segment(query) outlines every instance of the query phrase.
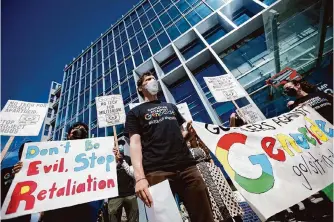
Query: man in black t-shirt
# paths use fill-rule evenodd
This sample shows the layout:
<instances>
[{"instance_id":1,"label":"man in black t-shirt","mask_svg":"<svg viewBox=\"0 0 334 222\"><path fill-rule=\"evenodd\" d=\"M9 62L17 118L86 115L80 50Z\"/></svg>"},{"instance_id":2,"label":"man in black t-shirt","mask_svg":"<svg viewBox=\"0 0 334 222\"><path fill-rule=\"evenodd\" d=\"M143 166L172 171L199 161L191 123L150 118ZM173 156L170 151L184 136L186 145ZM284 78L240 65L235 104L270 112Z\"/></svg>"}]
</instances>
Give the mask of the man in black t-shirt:
<instances>
[{"instance_id":1,"label":"man in black t-shirt","mask_svg":"<svg viewBox=\"0 0 334 222\"><path fill-rule=\"evenodd\" d=\"M152 204L152 198L148 189L149 185L154 185L168 179L173 193L177 193L185 205L188 211L192 222L209 222L213 221L208 192L205 184L186 145L185 140L193 136L193 130L188 122L187 127L187 131L179 128L185 121L174 104L162 102L157 100L157 94L159 90L158 83L154 76L150 73L144 73L137 82L138 92L146 101L128 112L126 119L125 132L129 134L130 140L130 151L134 174L136 180L135 189L137 196L141 198L149 208Z\"/></svg>"},{"instance_id":2,"label":"man in black t-shirt","mask_svg":"<svg viewBox=\"0 0 334 222\"><path fill-rule=\"evenodd\" d=\"M135 194L133 170L130 166L131 166L131 160L129 156L125 156L123 146L125 142L121 140L119 143L119 151L115 148L113 149L117 162L117 172L118 188L119 196L112 198L108 199L108 206L109 222L116 222L121 221L123 207L124 207L126 214L128 222L139 222L139 213L137 201Z\"/></svg>"}]
</instances>

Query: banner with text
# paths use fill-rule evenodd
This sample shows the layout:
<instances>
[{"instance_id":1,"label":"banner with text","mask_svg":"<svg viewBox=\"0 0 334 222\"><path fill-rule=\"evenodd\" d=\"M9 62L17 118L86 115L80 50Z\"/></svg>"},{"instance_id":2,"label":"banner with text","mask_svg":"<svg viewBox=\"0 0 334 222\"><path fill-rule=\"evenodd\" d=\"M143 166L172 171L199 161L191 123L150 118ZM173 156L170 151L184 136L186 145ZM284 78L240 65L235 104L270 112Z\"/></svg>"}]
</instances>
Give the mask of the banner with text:
<instances>
[{"instance_id":1,"label":"banner with text","mask_svg":"<svg viewBox=\"0 0 334 222\"><path fill-rule=\"evenodd\" d=\"M98 120L98 124L99 128L107 127L125 123L125 112L123 100L121 95L110 95L106 96L96 97L96 104Z\"/></svg>"},{"instance_id":2,"label":"banner with text","mask_svg":"<svg viewBox=\"0 0 334 222\"><path fill-rule=\"evenodd\" d=\"M196 122L192 125L200 138L217 157L232 180L239 191L254 208L262 219L266 219L275 214L301 201L327 186L333 182L333 126L323 118L309 106L296 107L293 111L274 118L236 128L227 129L223 127Z\"/></svg>"},{"instance_id":3,"label":"banner with text","mask_svg":"<svg viewBox=\"0 0 334 222\"><path fill-rule=\"evenodd\" d=\"M245 117L244 118L247 123L254 123L262 120L262 119L256 110L253 106L252 104L249 104L236 110L237 114L241 117Z\"/></svg>"},{"instance_id":4,"label":"banner with text","mask_svg":"<svg viewBox=\"0 0 334 222\"><path fill-rule=\"evenodd\" d=\"M242 87L232 75L233 74L224 74L224 75L212 77L203 77L210 91L217 102L224 102L238 99L245 96L245 93Z\"/></svg>"},{"instance_id":5,"label":"banner with text","mask_svg":"<svg viewBox=\"0 0 334 222\"><path fill-rule=\"evenodd\" d=\"M42 125L48 109L48 104L27 102L22 101L8 100L8 101L3 109L0 114L0 135L15 136L36 136L38 135Z\"/></svg>"},{"instance_id":6,"label":"banner with text","mask_svg":"<svg viewBox=\"0 0 334 222\"><path fill-rule=\"evenodd\" d=\"M23 167L15 177L3 204L1 214L3 219L6 219L28 214L66 207L102 199L118 196L117 176L115 158L110 144L114 143L113 137L102 137L92 139L30 143L25 144L22 156Z\"/></svg>"}]
</instances>

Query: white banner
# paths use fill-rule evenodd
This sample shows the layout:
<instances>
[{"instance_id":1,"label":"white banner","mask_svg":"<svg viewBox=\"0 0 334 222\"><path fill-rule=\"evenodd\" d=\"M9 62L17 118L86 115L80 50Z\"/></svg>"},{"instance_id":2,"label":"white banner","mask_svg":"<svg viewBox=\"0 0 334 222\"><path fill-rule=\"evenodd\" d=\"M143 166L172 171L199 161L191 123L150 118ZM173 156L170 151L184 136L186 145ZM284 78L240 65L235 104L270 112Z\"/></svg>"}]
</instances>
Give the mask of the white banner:
<instances>
[{"instance_id":1,"label":"white banner","mask_svg":"<svg viewBox=\"0 0 334 222\"><path fill-rule=\"evenodd\" d=\"M247 123L253 123L258 122L262 120L261 116L257 113L256 109L254 108L252 104L249 104L247 105L236 110L236 111L239 116L244 118Z\"/></svg>"},{"instance_id":2,"label":"white banner","mask_svg":"<svg viewBox=\"0 0 334 222\"><path fill-rule=\"evenodd\" d=\"M115 159L111 144L115 143L112 136L92 139L30 143L25 144L24 150L22 156L23 166L21 170L15 177L4 202L1 211L2 219L6 219L28 214L66 207L102 199L118 196L117 176Z\"/></svg>"},{"instance_id":3,"label":"white banner","mask_svg":"<svg viewBox=\"0 0 334 222\"><path fill-rule=\"evenodd\" d=\"M292 111L274 118L265 120L258 123L246 125L239 128L232 128L228 131L223 127L196 122L192 125L200 138L217 157L241 194L254 208L258 212L261 219L266 219L275 214L301 201L329 185L333 182L333 126L328 122L309 106L298 107Z\"/></svg>"},{"instance_id":4,"label":"white banner","mask_svg":"<svg viewBox=\"0 0 334 222\"><path fill-rule=\"evenodd\" d=\"M183 103L176 105L178 109L178 110L185 120L188 121L193 120L188 106L186 102L184 103Z\"/></svg>"},{"instance_id":5,"label":"white banner","mask_svg":"<svg viewBox=\"0 0 334 222\"><path fill-rule=\"evenodd\" d=\"M126 118L124 106L122 96L120 95L107 95L109 96L96 97L96 106L97 110L98 124L99 128L107 127L125 123L125 118Z\"/></svg>"},{"instance_id":6,"label":"white banner","mask_svg":"<svg viewBox=\"0 0 334 222\"><path fill-rule=\"evenodd\" d=\"M224 75L212 77L203 77L210 91L214 97L217 102L224 102L238 99L245 96L244 90L231 74L224 74Z\"/></svg>"},{"instance_id":7,"label":"white banner","mask_svg":"<svg viewBox=\"0 0 334 222\"><path fill-rule=\"evenodd\" d=\"M48 109L48 104L40 103L35 103L20 101L12 100L8 100L8 101L3 109L0 114L0 135L17 136L36 136L38 135L42 125Z\"/></svg>"}]
</instances>

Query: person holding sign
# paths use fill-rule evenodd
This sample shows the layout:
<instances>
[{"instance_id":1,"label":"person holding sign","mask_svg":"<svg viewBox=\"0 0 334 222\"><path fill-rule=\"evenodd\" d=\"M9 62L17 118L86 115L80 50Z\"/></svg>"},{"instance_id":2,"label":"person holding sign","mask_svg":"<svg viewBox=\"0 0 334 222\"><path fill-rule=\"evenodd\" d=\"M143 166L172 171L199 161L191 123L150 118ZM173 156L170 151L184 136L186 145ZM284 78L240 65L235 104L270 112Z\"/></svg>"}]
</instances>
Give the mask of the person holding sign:
<instances>
[{"instance_id":1,"label":"person holding sign","mask_svg":"<svg viewBox=\"0 0 334 222\"><path fill-rule=\"evenodd\" d=\"M88 203L83 203L85 204L81 204L69 207L62 208L54 210L46 211L41 215L40 221L47 222L71 222L75 221L86 222L90 222L92 218L92 210ZM84 139L88 138L88 127L85 123L79 122L77 122L72 125L68 130L67 139L70 140Z\"/></svg>"},{"instance_id":2,"label":"person holding sign","mask_svg":"<svg viewBox=\"0 0 334 222\"><path fill-rule=\"evenodd\" d=\"M117 162L117 172L118 186L119 196L108 200L108 206L109 222L116 222L121 221L123 207L124 207L126 214L128 222L135 222L139 221L139 213L137 200L135 194L134 185L135 187L134 180L133 170L130 166L131 164L131 160L129 156L125 156L123 146L125 142L121 140L119 143L119 151L115 148L113 149Z\"/></svg>"},{"instance_id":3,"label":"person holding sign","mask_svg":"<svg viewBox=\"0 0 334 222\"><path fill-rule=\"evenodd\" d=\"M14 166L14 167L5 168L1 170L1 207L3 203L11 185L13 180L15 176L20 170L22 167L22 162L18 161ZM31 214L11 219L5 220L7 222L30 222L31 218ZM21 160L22 155L25 143L23 143L20 147L18 153L18 159ZM31 141L27 141L26 143L33 142Z\"/></svg>"},{"instance_id":4,"label":"person holding sign","mask_svg":"<svg viewBox=\"0 0 334 222\"><path fill-rule=\"evenodd\" d=\"M185 205L189 213L192 222L209 222L214 221L211 209L208 191L191 155L184 138L191 138L193 131L191 131L191 122L188 122L187 127L190 132L184 130L180 127L185 121L174 104L162 102L157 99L157 94L159 90L158 83L152 73L144 73L137 82L138 92L146 101L128 112L125 125L125 132L129 134L130 140L130 155L134 169L135 181L136 179L135 189L137 196L142 199L148 207L154 206L148 187L159 183L168 179L173 193L177 193Z\"/></svg>"}]
</instances>

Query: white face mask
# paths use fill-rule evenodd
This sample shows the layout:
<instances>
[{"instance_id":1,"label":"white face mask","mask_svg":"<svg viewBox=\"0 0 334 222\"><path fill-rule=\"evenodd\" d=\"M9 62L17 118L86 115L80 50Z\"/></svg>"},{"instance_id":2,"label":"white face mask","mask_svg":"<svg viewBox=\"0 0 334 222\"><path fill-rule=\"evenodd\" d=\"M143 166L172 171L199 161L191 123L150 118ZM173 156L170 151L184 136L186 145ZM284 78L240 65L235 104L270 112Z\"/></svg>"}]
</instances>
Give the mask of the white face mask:
<instances>
[{"instance_id":1,"label":"white face mask","mask_svg":"<svg viewBox=\"0 0 334 222\"><path fill-rule=\"evenodd\" d=\"M145 89L152 95L156 95L158 93L159 89L157 80L153 79L151 80L145 85Z\"/></svg>"}]
</instances>

